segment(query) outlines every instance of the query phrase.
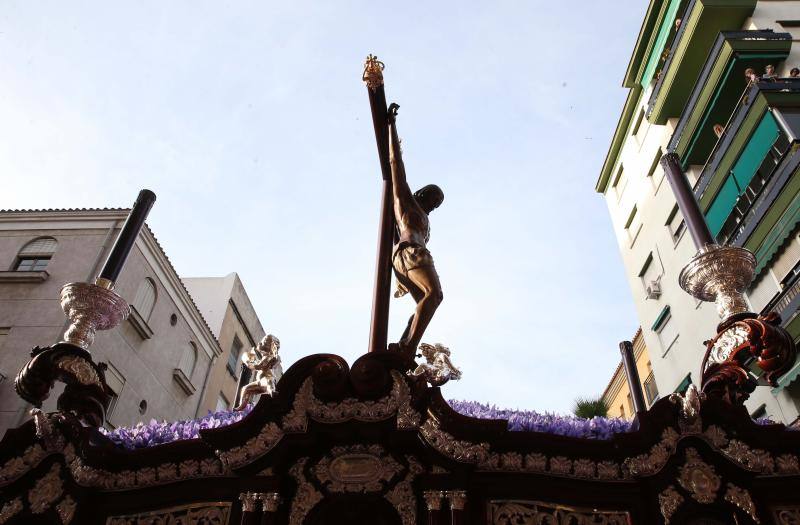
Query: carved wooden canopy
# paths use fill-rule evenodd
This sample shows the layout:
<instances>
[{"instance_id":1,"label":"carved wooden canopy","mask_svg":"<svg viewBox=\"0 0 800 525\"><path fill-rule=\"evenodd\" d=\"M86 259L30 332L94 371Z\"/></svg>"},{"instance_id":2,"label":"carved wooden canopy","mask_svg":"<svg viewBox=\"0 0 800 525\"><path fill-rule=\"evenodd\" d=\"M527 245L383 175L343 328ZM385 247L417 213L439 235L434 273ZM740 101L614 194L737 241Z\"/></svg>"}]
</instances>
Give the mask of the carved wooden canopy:
<instances>
[{"instance_id":1,"label":"carved wooden canopy","mask_svg":"<svg viewBox=\"0 0 800 525\"><path fill-rule=\"evenodd\" d=\"M608 440L581 439L536 432L508 431L506 421L473 419L453 411L438 390L407 374L414 364L391 352L374 352L361 357L351 367L336 355L313 355L296 362L283 376L273 397L263 397L246 418L227 427L201 431L201 438L126 451L67 413L39 414L23 426L8 432L0 443L0 524L40 523L87 524L201 523L218 524L261 523L373 523L612 524L691 523L690 519L706 518L708 523L797 523L800 512L800 434L779 425L755 425L743 408L693 394L662 399L640 417L637 429Z\"/></svg>"}]
</instances>

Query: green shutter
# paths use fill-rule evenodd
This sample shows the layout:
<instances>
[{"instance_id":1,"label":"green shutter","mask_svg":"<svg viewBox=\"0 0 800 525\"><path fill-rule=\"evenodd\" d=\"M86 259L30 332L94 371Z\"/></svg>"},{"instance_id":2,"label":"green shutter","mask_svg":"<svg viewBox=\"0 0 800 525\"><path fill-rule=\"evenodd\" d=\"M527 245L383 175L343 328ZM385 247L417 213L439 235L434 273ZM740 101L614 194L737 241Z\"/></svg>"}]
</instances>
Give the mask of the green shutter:
<instances>
[{"instance_id":1,"label":"green shutter","mask_svg":"<svg viewBox=\"0 0 800 525\"><path fill-rule=\"evenodd\" d=\"M729 175L726 179L715 198L706 214L706 221L711 232L716 237L733 209L740 193L735 180L733 176Z\"/></svg>"},{"instance_id":2,"label":"green shutter","mask_svg":"<svg viewBox=\"0 0 800 525\"><path fill-rule=\"evenodd\" d=\"M659 31L651 51L642 77L641 84L643 88L647 88L657 68L661 61L661 56L668 37L673 29L676 16L682 0L671 0L660 26Z\"/></svg>"},{"instance_id":3,"label":"green shutter","mask_svg":"<svg viewBox=\"0 0 800 525\"><path fill-rule=\"evenodd\" d=\"M747 187L780 133L777 123L771 112L768 111L754 132L733 168L732 173L742 191Z\"/></svg>"}]
</instances>

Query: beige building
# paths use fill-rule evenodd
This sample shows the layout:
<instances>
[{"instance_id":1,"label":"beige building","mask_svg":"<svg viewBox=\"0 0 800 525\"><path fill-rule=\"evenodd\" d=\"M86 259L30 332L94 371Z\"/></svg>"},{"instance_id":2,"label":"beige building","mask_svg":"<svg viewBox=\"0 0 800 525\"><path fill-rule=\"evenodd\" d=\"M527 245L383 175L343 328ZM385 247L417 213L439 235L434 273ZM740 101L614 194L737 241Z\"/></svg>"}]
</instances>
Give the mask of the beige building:
<instances>
[{"instance_id":1,"label":"beige building","mask_svg":"<svg viewBox=\"0 0 800 525\"><path fill-rule=\"evenodd\" d=\"M800 132L800 79L787 78L792 68L800 65L800 24L795 23L800 13L800 2L792 0L651 0L622 83L629 93L595 188L606 200L656 380L663 394L684 389L690 383L699 383L701 362L705 349L702 342L712 337L720 320L713 304L698 302L678 287L678 274L696 252L658 160L667 152L677 153L716 241L749 248L757 257L757 279L748 296L754 312L776 311L783 317L784 325L795 338L800 337L800 243L797 226L800 222L800 169L798 151ZM759 386L746 404L753 415L790 423L800 414L800 364L775 387ZM746 78L749 69L762 76L768 64L775 66L778 79Z\"/></svg>"},{"instance_id":2,"label":"beige building","mask_svg":"<svg viewBox=\"0 0 800 525\"><path fill-rule=\"evenodd\" d=\"M264 337L265 332L238 275L232 273L224 277L214 278L185 278L183 281L219 342L223 352L212 368L201 404L204 410L200 415L204 415L207 410L219 410L231 408L238 400L239 387L250 379L250 371L242 363L240 358L243 351L257 344Z\"/></svg>"},{"instance_id":3,"label":"beige building","mask_svg":"<svg viewBox=\"0 0 800 525\"><path fill-rule=\"evenodd\" d=\"M624 368L621 360L601 397L608 408L608 417L613 417L631 419L635 414L633 400ZM641 329L639 327L632 341L635 361L645 400L648 408L659 399L659 394L648 352Z\"/></svg>"},{"instance_id":4,"label":"beige building","mask_svg":"<svg viewBox=\"0 0 800 525\"><path fill-rule=\"evenodd\" d=\"M95 360L108 364L107 381L116 395L109 410L109 426L127 426L143 420L156 419L175 420L194 417L216 407L220 390L231 396L233 387L221 385L217 367L211 367L230 352L224 322L218 325L226 347L222 347L150 229L146 226L140 234L115 289L133 307L130 318L114 330L99 332L90 350ZM28 358L31 347L52 345L60 339L68 323L59 305L59 289L67 282L92 280L100 269L127 215L125 209L82 209L78 210L38 210L0 211L0 372L0 434L26 420L30 407L13 392L13 379ZM240 300L243 323L258 334L260 325L248 301ZM233 300L247 296L233 273L228 279L236 285L231 287ZM52 410L59 393L56 389L44 405L44 410ZM244 346L251 343L245 332L231 327ZM206 396L208 384L214 387Z\"/></svg>"}]
</instances>

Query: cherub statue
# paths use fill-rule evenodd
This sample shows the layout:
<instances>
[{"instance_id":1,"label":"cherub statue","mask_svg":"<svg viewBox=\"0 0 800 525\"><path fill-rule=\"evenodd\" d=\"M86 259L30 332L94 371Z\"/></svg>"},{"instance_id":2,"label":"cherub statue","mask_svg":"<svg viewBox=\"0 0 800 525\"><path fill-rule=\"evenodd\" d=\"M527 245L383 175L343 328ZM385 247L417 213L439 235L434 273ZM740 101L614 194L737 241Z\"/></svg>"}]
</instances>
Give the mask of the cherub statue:
<instances>
[{"instance_id":1,"label":"cherub statue","mask_svg":"<svg viewBox=\"0 0 800 525\"><path fill-rule=\"evenodd\" d=\"M280 365L280 358L278 353L280 346L280 341L274 335L268 334L257 345L246 352L241 356L241 360L247 367L256 372L254 380L242 387L239 405L234 409L240 411L244 409L255 395L265 394L271 396L275 391L275 369Z\"/></svg>"},{"instance_id":2,"label":"cherub statue","mask_svg":"<svg viewBox=\"0 0 800 525\"><path fill-rule=\"evenodd\" d=\"M423 376L433 386L440 386L452 379L457 380L461 378L461 371L453 365L450 359L450 349L438 343L434 345L424 343L420 343L419 348L427 362L419 365L413 372L409 371L408 374L414 376Z\"/></svg>"}]
</instances>

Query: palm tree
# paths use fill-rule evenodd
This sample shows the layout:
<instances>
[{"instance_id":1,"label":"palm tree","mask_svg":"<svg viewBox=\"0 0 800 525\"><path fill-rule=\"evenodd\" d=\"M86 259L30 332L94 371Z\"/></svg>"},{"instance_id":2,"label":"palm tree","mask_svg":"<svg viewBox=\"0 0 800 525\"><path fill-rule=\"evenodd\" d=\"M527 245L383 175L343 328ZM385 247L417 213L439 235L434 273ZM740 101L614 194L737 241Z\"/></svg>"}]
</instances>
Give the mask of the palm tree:
<instances>
[{"instance_id":1,"label":"palm tree","mask_svg":"<svg viewBox=\"0 0 800 525\"><path fill-rule=\"evenodd\" d=\"M573 412L577 417L588 419L595 417L606 417L609 408L605 401L601 398L588 398L579 397L575 401Z\"/></svg>"}]
</instances>

